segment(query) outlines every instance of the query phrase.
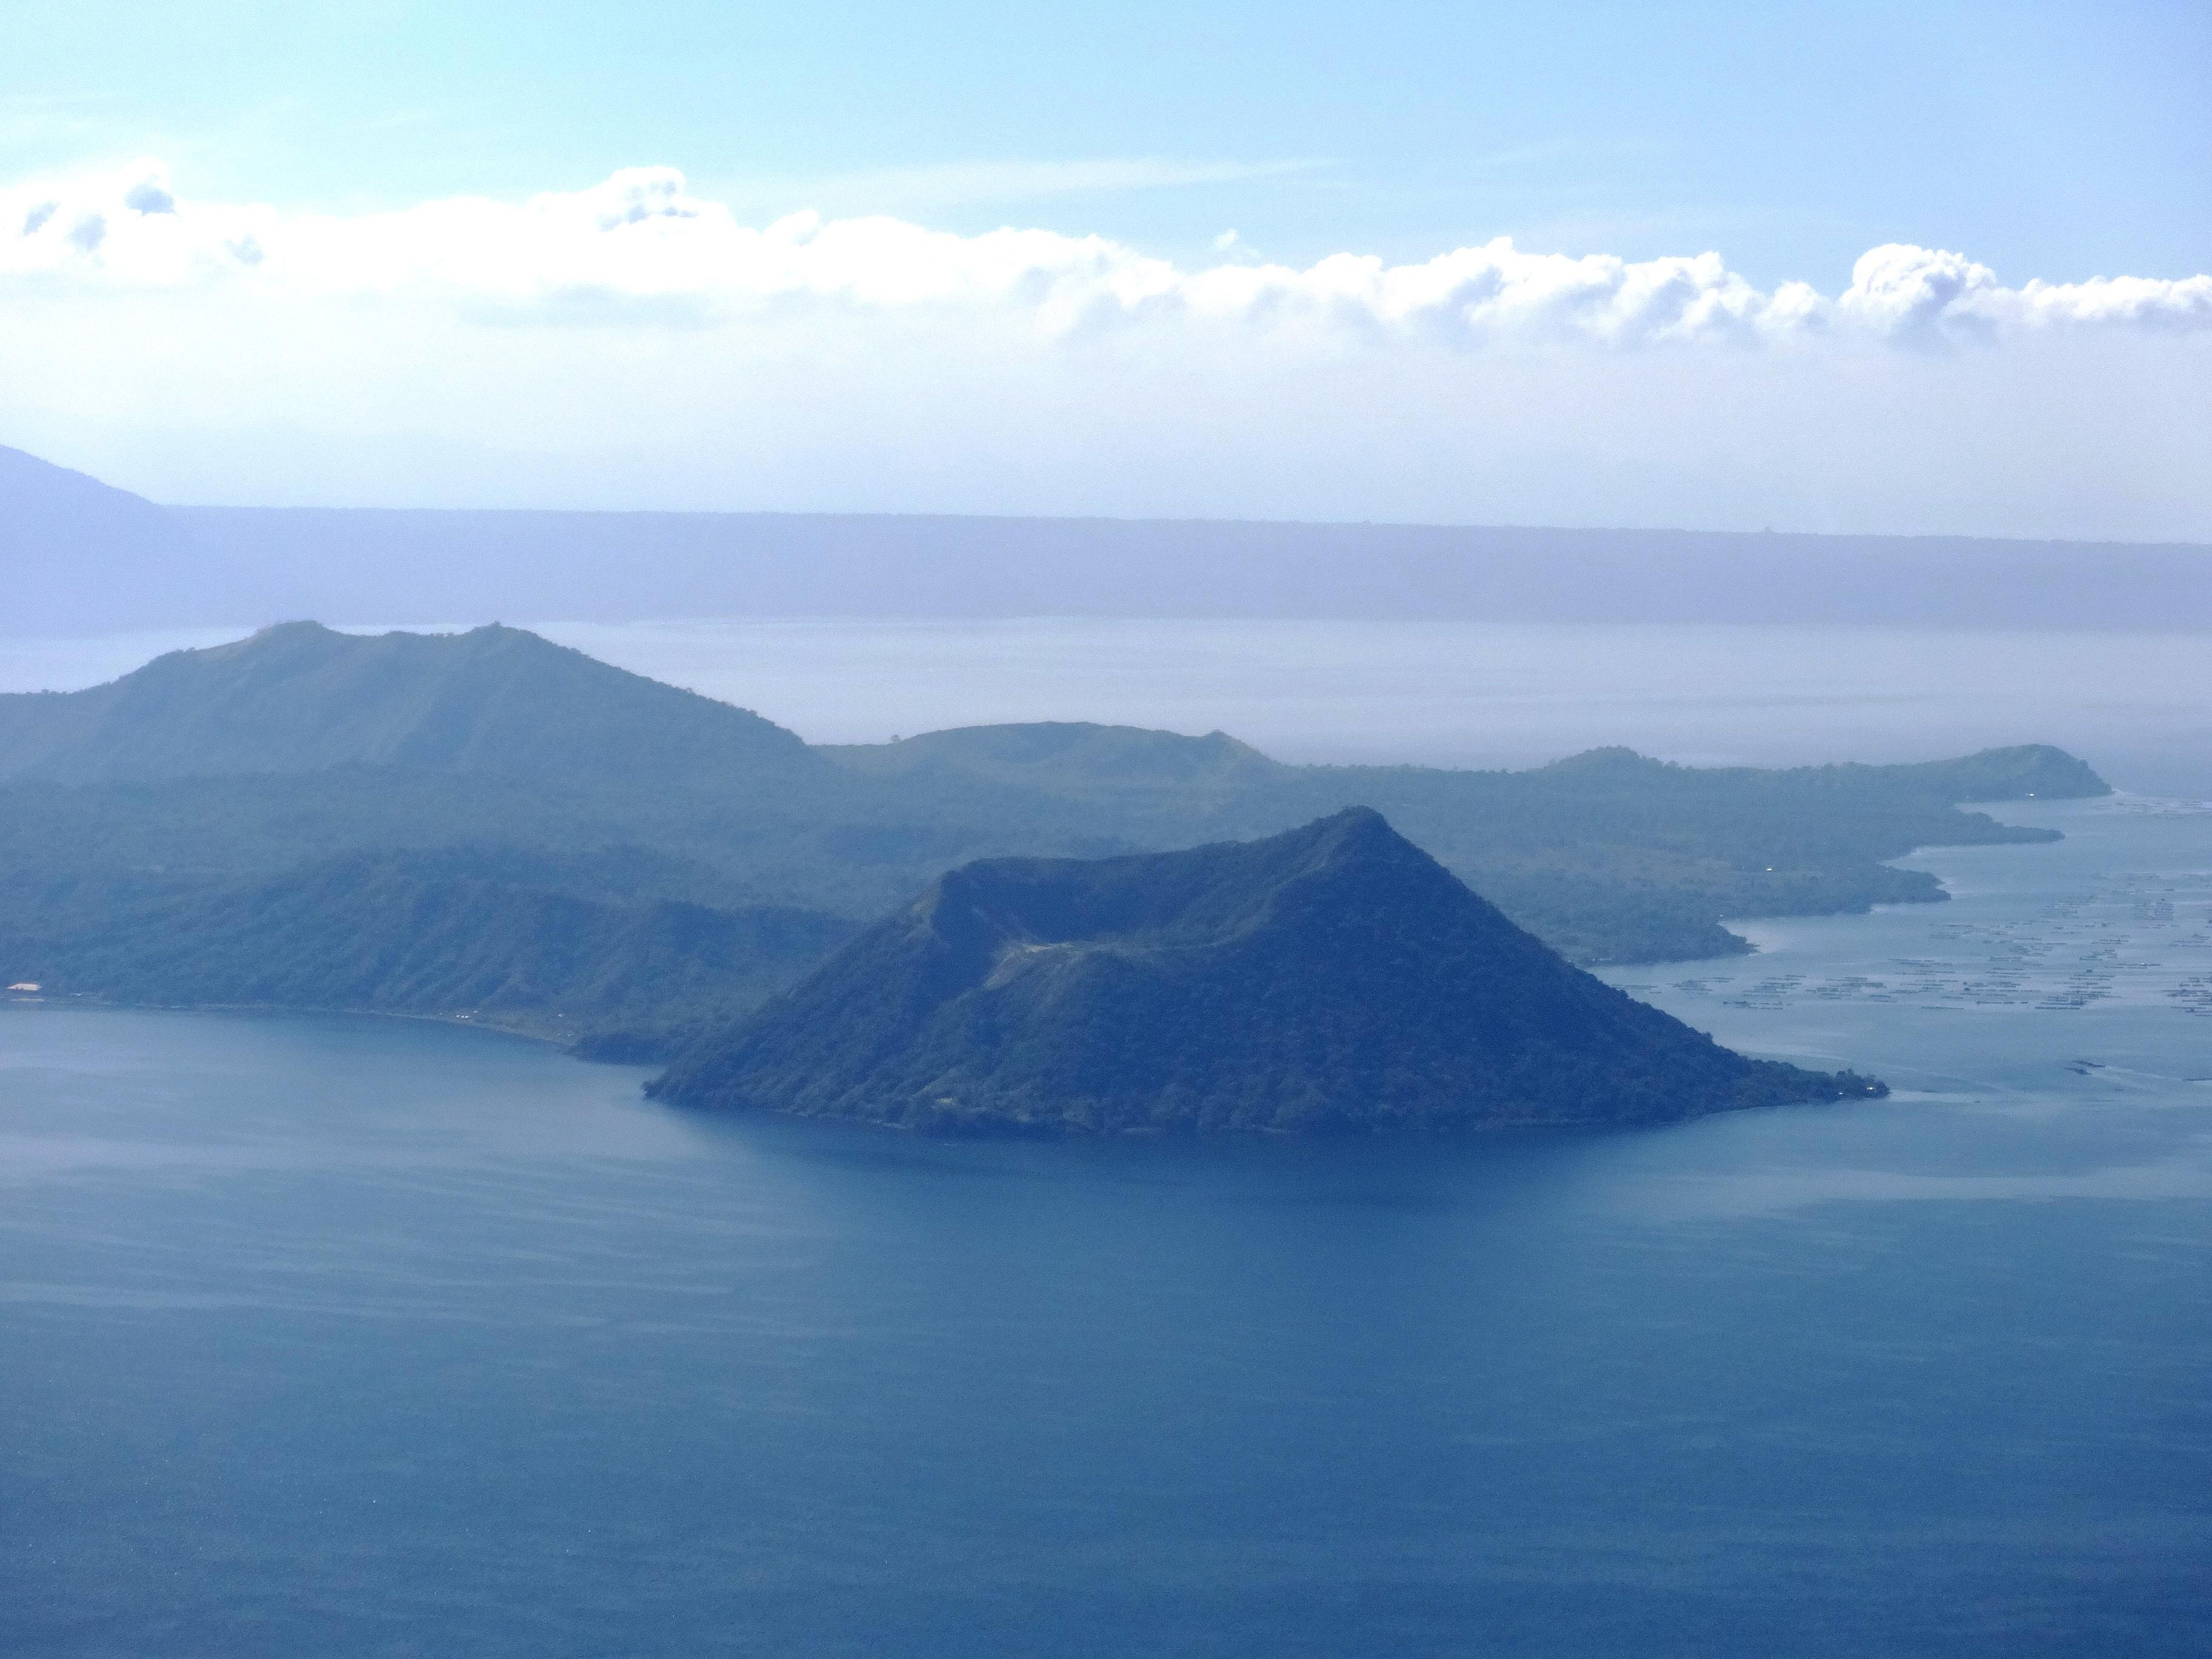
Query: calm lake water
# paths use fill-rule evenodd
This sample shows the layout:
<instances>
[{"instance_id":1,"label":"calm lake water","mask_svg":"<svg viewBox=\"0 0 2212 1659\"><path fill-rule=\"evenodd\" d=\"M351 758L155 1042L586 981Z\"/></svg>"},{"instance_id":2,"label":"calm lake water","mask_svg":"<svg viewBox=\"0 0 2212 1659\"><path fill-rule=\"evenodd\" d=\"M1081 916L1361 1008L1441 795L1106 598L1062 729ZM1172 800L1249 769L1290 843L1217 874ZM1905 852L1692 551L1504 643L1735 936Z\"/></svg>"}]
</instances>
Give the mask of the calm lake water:
<instances>
[{"instance_id":1,"label":"calm lake water","mask_svg":"<svg viewBox=\"0 0 2212 1659\"><path fill-rule=\"evenodd\" d=\"M2130 799L2036 809L2066 842L1921 854L1959 897L1863 917L1759 926L1762 957L1615 976L1740 1047L1862 1065L1899 1085L1887 1102L1730 1116L1656 1132L1407 1145L975 1145L664 1109L638 1097L640 1077L477 1032L392 1022L0 1007L0 1645L12 1655L2203 1655L2212 1631L2212 817Z\"/></svg>"}]
</instances>

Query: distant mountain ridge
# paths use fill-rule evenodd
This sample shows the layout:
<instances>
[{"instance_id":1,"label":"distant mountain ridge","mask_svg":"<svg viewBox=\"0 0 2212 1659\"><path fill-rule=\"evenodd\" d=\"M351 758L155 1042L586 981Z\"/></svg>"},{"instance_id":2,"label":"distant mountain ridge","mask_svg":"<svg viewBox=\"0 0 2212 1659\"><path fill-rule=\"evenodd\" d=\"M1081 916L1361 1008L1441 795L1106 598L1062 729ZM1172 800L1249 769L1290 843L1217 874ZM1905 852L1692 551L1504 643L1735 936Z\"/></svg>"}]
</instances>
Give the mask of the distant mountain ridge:
<instances>
[{"instance_id":1,"label":"distant mountain ridge","mask_svg":"<svg viewBox=\"0 0 2212 1659\"><path fill-rule=\"evenodd\" d=\"M1263 841L1096 860L994 860L962 866L847 946L796 988L683 1054L650 1091L672 1102L862 1120L926 1130L1303 1132L1650 1122L1732 1108L1886 1093L1872 1080L1744 1059L1571 965L1499 914L1369 810L1354 809Z\"/></svg>"},{"instance_id":2,"label":"distant mountain ridge","mask_svg":"<svg viewBox=\"0 0 2212 1659\"><path fill-rule=\"evenodd\" d=\"M1327 617L1522 622L1740 622L2153 629L2211 626L2212 549L2204 545L1648 530L888 514L161 507L14 450L0 450L0 636L95 634L134 629L260 625L283 617L599 621L778 616Z\"/></svg>"},{"instance_id":3,"label":"distant mountain ridge","mask_svg":"<svg viewBox=\"0 0 2212 1659\"><path fill-rule=\"evenodd\" d=\"M231 586L213 570L221 561L184 522L164 507L81 472L52 465L18 450L0 447L0 635L82 635L157 625L188 626L206 617L209 595Z\"/></svg>"},{"instance_id":4,"label":"distant mountain ridge","mask_svg":"<svg viewBox=\"0 0 2212 1659\"><path fill-rule=\"evenodd\" d=\"M142 782L222 775L309 773L355 765L664 784L709 774L827 773L826 765L794 734L750 712L611 667L525 631L491 625L458 635L347 635L305 621L273 627L231 645L168 653L112 683L75 692L0 695L0 776L64 783Z\"/></svg>"}]
</instances>

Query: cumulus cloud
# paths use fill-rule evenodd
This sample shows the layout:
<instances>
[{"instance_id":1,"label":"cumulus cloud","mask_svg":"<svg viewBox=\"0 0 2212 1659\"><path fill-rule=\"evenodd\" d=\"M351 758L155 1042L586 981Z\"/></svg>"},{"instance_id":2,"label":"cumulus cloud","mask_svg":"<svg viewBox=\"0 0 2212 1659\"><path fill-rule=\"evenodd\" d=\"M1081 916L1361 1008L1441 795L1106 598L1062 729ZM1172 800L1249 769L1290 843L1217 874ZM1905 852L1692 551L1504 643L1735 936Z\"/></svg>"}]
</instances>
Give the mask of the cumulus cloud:
<instances>
[{"instance_id":1,"label":"cumulus cloud","mask_svg":"<svg viewBox=\"0 0 2212 1659\"><path fill-rule=\"evenodd\" d=\"M1822 284L1755 283L1714 252L1653 259L1562 256L1498 239L1400 262L1348 252L1300 265L1269 262L1241 244L1176 261L1115 240L1019 228L956 235L904 217L797 214L753 223L665 168L627 169L591 187L508 201L458 197L374 214L315 214L198 197L155 161L0 188L0 438L169 500L316 503L740 507L1712 526L2212 538L2212 278L2010 283L1959 252L1880 247Z\"/></svg>"},{"instance_id":2,"label":"cumulus cloud","mask_svg":"<svg viewBox=\"0 0 2212 1659\"><path fill-rule=\"evenodd\" d=\"M2019 289L2004 287L1990 269L1957 253L1893 243L1869 251L1855 264L1851 284L1838 302L1838 314L1875 332L1904 338L1943 337L2063 325L2130 327L2177 331L2212 331L2212 274L2177 280L2100 276L2078 283L2054 284L2034 279Z\"/></svg>"},{"instance_id":3,"label":"cumulus cloud","mask_svg":"<svg viewBox=\"0 0 2212 1659\"><path fill-rule=\"evenodd\" d=\"M1048 337L1141 321L1428 340L1474 348L1492 342L1570 343L1606 349L1838 336L1911 343L1973 342L2060 329L2212 333L2212 275L2172 279L2125 276L2008 287L1987 267L1954 252L1893 244L1867 252L1833 298L1802 282L1760 289L1711 252L1643 260L1527 252L1505 237L1405 264L1347 252L1305 265L1228 264L1189 269L1106 238L1015 228L960 236L884 216L833 219L803 211L758 226L741 222L727 206L696 197L674 168L629 168L586 190L544 193L519 203L457 197L384 213L332 216L178 197L162 165L149 161L107 174L28 184L0 192L0 221L22 228L0 243L0 278L33 276L106 288L157 289L234 283L268 298L420 293L521 319L572 316L577 305L635 309L639 320L730 321L799 302L882 311L950 308L1012 314Z\"/></svg>"}]
</instances>

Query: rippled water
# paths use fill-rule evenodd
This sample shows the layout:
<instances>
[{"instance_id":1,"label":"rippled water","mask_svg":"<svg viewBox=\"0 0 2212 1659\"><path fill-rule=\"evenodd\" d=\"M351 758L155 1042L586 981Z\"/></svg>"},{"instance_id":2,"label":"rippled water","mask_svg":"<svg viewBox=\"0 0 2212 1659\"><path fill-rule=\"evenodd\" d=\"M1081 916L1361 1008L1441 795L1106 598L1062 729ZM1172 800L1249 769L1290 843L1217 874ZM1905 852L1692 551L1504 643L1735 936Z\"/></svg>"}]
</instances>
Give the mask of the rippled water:
<instances>
[{"instance_id":1,"label":"rippled water","mask_svg":"<svg viewBox=\"0 0 2212 1659\"><path fill-rule=\"evenodd\" d=\"M2040 809L2064 843L1926 854L1955 902L1759 927L1761 957L1616 975L1733 1043L1869 1066L1899 1086L1888 1102L1731 1116L1651 1133L1405 1145L976 1145L664 1110L637 1097L639 1078L482 1033L392 1022L0 1007L0 1647L13 1654L1844 1654L2198 1655L2212 1631L2212 1019L2203 1016L2212 818L2125 800Z\"/></svg>"}]
</instances>

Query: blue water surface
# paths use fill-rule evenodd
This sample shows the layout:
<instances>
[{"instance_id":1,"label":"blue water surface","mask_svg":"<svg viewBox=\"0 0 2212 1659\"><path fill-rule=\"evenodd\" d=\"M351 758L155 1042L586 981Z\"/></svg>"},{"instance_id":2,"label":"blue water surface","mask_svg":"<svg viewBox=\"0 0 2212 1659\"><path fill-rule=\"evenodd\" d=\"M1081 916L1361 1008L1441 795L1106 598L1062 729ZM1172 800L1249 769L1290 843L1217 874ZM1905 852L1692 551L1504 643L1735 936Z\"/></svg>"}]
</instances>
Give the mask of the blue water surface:
<instances>
[{"instance_id":1,"label":"blue water surface","mask_svg":"<svg viewBox=\"0 0 2212 1659\"><path fill-rule=\"evenodd\" d=\"M2203 1654L2212 1639L2212 817L2126 801L2042 809L2067 842L1922 855L1959 890L1954 903L1759 927L1760 957L1613 975L1740 1047L1860 1065L1900 1085L1890 1101L1719 1117L1656 1132L1406 1143L992 1144L671 1111L639 1097L641 1077L478 1031L399 1022L0 1007L0 1648L12 1655Z\"/></svg>"}]
</instances>

